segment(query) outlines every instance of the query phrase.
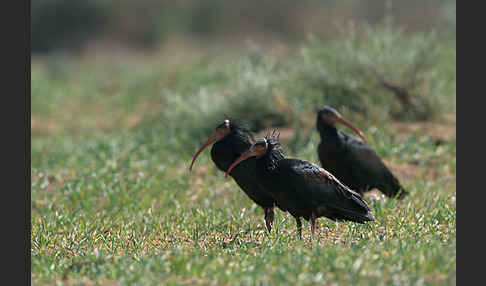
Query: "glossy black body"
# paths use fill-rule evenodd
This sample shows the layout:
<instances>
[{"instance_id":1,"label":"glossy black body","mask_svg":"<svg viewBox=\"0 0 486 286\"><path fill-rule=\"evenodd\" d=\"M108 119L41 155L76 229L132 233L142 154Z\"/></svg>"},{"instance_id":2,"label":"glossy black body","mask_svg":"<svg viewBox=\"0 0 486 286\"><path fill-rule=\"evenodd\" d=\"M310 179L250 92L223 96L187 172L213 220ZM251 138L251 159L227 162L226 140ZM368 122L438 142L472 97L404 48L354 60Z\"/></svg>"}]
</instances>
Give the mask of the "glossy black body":
<instances>
[{"instance_id":1,"label":"glossy black body","mask_svg":"<svg viewBox=\"0 0 486 286\"><path fill-rule=\"evenodd\" d=\"M292 159L284 158L280 144L275 137L269 137L267 140L268 145L266 153L261 157L256 160L256 169L259 180L268 192L272 194L281 209L290 213L296 218L298 226L300 225L300 216L309 221L311 218L326 217L333 220L346 220L361 223L374 220L370 210L359 194L351 190L342 184L332 175L322 168L309 162L297 159Z\"/></svg>"},{"instance_id":2,"label":"glossy black body","mask_svg":"<svg viewBox=\"0 0 486 286\"><path fill-rule=\"evenodd\" d=\"M248 150L252 143L252 136L250 132L238 125L231 123L230 126L230 133L225 137L214 144L211 149L211 158L219 170L226 172L230 165L234 161L243 153ZM275 205L275 201L272 196L265 191L259 183L256 174L256 162L255 158L251 158L240 163L231 171L230 175L250 199L263 208L271 208Z\"/></svg>"},{"instance_id":3,"label":"glossy black body","mask_svg":"<svg viewBox=\"0 0 486 286\"><path fill-rule=\"evenodd\" d=\"M316 126L321 138L321 141L318 146L318 154L320 161L322 167L333 174L345 185L361 194L376 188L388 197L395 197L400 192L399 199L408 193L401 185L397 178L393 175L374 150L359 138L347 134L339 130L332 124L324 122L318 113Z\"/></svg>"}]
</instances>

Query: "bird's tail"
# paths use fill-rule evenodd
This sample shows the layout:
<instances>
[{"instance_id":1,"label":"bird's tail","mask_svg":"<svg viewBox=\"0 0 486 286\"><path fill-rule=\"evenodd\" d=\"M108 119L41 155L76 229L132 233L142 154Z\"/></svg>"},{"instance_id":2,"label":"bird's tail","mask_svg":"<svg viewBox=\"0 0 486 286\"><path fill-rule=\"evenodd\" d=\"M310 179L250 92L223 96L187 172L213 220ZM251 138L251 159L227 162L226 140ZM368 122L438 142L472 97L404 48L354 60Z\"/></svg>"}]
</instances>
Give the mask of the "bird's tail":
<instances>
[{"instance_id":1,"label":"bird's tail","mask_svg":"<svg viewBox=\"0 0 486 286\"><path fill-rule=\"evenodd\" d=\"M334 219L339 220L346 220L359 223L364 223L368 221L376 221L370 209L366 203L361 196L352 194L352 208L350 204L345 208L340 207L336 205L330 206L328 207L334 211Z\"/></svg>"},{"instance_id":2,"label":"bird's tail","mask_svg":"<svg viewBox=\"0 0 486 286\"><path fill-rule=\"evenodd\" d=\"M410 193L404 188L404 187L400 185L400 186L397 192L396 193L395 197L398 199L402 199Z\"/></svg>"},{"instance_id":3,"label":"bird's tail","mask_svg":"<svg viewBox=\"0 0 486 286\"><path fill-rule=\"evenodd\" d=\"M360 213L347 211L339 210L339 214L334 214L336 215L332 218L339 221L345 220L346 221L350 221L363 224L364 223L370 221L375 221L375 219L371 211L368 211L364 213Z\"/></svg>"},{"instance_id":4,"label":"bird's tail","mask_svg":"<svg viewBox=\"0 0 486 286\"><path fill-rule=\"evenodd\" d=\"M384 184L378 189L388 197L396 198L398 199L402 199L410 193L400 184L400 183L397 178L393 176L394 175L388 172L387 177Z\"/></svg>"}]
</instances>

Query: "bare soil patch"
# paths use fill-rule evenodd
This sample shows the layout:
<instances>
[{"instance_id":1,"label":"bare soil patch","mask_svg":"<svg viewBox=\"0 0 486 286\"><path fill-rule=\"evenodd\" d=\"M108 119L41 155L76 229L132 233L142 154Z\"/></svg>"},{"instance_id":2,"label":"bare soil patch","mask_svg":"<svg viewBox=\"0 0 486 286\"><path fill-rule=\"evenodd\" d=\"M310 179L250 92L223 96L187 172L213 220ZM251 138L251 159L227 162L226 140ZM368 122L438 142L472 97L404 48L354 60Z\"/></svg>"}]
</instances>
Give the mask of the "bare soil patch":
<instances>
[{"instance_id":1,"label":"bare soil patch","mask_svg":"<svg viewBox=\"0 0 486 286\"><path fill-rule=\"evenodd\" d=\"M436 138L437 142L450 141L456 141L456 114L452 114L446 118L443 122L391 122L391 128L393 135L400 140L401 140L411 135L423 136L426 135Z\"/></svg>"}]
</instances>

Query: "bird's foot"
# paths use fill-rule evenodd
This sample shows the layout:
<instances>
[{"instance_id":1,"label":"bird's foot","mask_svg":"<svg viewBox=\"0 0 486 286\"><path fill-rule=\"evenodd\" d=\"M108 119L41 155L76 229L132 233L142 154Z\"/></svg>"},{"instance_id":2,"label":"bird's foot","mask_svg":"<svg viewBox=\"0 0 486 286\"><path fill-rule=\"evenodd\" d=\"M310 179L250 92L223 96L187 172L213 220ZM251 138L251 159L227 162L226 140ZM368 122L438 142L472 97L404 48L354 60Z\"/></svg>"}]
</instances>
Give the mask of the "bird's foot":
<instances>
[{"instance_id":1,"label":"bird's foot","mask_svg":"<svg viewBox=\"0 0 486 286\"><path fill-rule=\"evenodd\" d=\"M296 218L297 227L299 238L301 241L302 239L302 224L300 218L296 217L295 220Z\"/></svg>"}]
</instances>

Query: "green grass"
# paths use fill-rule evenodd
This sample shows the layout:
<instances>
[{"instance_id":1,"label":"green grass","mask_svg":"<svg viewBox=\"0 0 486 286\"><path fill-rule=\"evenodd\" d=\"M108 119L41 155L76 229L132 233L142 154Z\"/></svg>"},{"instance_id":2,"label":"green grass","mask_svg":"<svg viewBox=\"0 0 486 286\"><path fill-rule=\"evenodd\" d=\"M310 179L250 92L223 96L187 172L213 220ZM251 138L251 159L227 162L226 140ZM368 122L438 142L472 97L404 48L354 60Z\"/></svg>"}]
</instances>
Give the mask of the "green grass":
<instances>
[{"instance_id":1,"label":"green grass","mask_svg":"<svg viewBox=\"0 0 486 286\"><path fill-rule=\"evenodd\" d=\"M349 73L339 80L324 63L332 63L329 57L340 42L328 46L318 42L304 47L312 59L299 65L300 54L278 59L265 55L235 56L235 61L216 64L210 57L173 67L161 66L162 60L155 57L149 61L127 61L111 64L101 61L66 58L32 59L32 239L32 285L179 285L183 284L216 285L456 285L456 137L437 145L441 133L400 132L389 122L393 119L424 119L416 114L405 116L384 91L370 98L376 84L358 77L355 83ZM411 195L399 202L372 195L366 196L377 222L364 225L332 222L324 218L319 219L319 236L311 241L309 224L304 222L304 240L298 241L295 231L295 222L289 214L277 210L274 229L270 235L265 230L262 211L248 199L232 180L224 178L211 161L207 150L198 160L192 174L188 169L192 155L215 125L227 116L238 117L259 132L272 126L291 131L291 136L282 141L287 155L317 162L316 150L319 139L314 129L314 110L325 102L331 104L362 129L373 147L387 162L400 170L399 175ZM437 114L455 114L455 59L455 46L443 46L433 57L443 66L425 69L423 74L435 110L427 120L413 125L442 124L455 132L455 122L451 123ZM382 67L399 63L398 55L389 54ZM328 78L327 84L316 84L316 75ZM373 46L357 49L373 55ZM340 72L352 72L354 67L343 65ZM381 33L391 41L398 41L386 31ZM352 105L356 97L364 104ZM340 65L344 57L333 62Z\"/></svg>"},{"instance_id":2,"label":"green grass","mask_svg":"<svg viewBox=\"0 0 486 286\"><path fill-rule=\"evenodd\" d=\"M152 284L164 281L176 284L194 282L202 284L249 284L253 281L269 284L358 283L362 285L415 284L421 281L427 284L454 284L456 260L455 155L455 143L447 143L439 152L427 139L411 138L405 141L407 145L382 138L373 138L373 142L387 142L387 149L396 150L384 158L389 161L402 160L415 155L425 161L424 169L448 166L450 173L433 180L418 174L417 179L404 183L412 195L399 203L389 200L368 198L377 222L362 226L351 223L335 223L320 218L320 236L315 242L309 239L309 224L305 224L304 241L296 240L294 219L286 213L277 212L275 229L269 236L265 233L262 210L256 207L231 180L225 180L209 160L207 152L197 163L197 168L207 168L206 173L187 173L190 153L180 150L169 152L157 143L135 144L134 134L108 136L99 134L90 139L79 141L46 139L32 142L32 271L34 284L48 284L65 281L96 281L115 280L121 283ZM314 155L305 155L315 149L317 143L314 135L312 141L296 157L313 160ZM427 158L437 154L445 162L427 163ZM181 155L172 155L179 151Z\"/></svg>"}]
</instances>

